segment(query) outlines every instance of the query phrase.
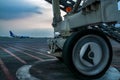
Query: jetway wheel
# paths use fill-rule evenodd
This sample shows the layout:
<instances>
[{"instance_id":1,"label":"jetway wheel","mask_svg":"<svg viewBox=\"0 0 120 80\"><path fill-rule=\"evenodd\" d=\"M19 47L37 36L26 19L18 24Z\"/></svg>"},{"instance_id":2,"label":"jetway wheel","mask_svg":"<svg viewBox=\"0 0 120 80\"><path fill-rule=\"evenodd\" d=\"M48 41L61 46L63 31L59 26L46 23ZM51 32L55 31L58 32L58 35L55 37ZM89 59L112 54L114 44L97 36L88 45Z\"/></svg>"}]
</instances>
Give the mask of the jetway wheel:
<instances>
[{"instance_id":1,"label":"jetway wheel","mask_svg":"<svg viewBox=\"0 0 120 80\"><path fill-rule=\"evenodd\" d=\"M65 63L70 69L74 73L79 77L84 77L90 79L95 79L100 77L105 74L105 73L109 67L111 63L112 59L112 48L110 43L108 39L102 32L94 30L84 30L86 31L77 32L73 33L67 40L64 45L63 50L63 59Z\"/></svg>"}]
</instances>

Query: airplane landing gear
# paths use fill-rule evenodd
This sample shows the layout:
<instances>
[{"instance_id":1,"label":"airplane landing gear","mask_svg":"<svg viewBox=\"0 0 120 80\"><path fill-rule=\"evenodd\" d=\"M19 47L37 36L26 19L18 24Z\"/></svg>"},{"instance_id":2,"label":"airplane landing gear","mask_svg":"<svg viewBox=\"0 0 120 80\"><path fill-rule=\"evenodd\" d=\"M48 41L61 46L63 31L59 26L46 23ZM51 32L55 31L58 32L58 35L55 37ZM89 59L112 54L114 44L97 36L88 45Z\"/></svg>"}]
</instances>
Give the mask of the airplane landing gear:
<instances>
[{"instance_id":1,"label":"airplane landing gear","mask_svg":"<svg viewBox=\"0 0 120 80\"><path fill-rule=\"evenodd\" d=\"M77 75L79 76L77 77L81 77L83 76L89 78L98 78L102 76L106 71L109 67L112 59L112 48L110 43L108 39L102 32L94 30L87 30L80 32L76 32L71 35L67 40L64 45L63 50L63 59L65 63L70 69L72 71Z\"/></svg>"}]
</instances>

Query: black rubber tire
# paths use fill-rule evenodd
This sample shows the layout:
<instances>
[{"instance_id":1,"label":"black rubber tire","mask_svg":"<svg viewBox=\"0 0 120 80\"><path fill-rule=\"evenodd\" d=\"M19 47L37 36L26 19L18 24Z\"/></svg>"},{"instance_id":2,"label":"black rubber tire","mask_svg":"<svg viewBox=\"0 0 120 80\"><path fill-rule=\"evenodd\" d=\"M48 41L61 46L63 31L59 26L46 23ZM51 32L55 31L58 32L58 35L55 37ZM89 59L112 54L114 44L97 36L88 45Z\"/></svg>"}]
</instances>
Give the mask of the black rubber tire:
<instances>
[{"instance_id":1,"label":"black rubber tire","mask_svg":"<svg viewBox=\"0 0 120 80\"><path fill-rule=\"evenodd\" d=\"M76 75L78 75L76 76L83 80L94 79L101 78L99 77L103 76L110 66L112 59L112 55L113 51L112 53L112 48L111 44L109 40L105 35L103 32L97 30L87 29L89 30L85 30L78 32L74 32L66 41L63 47L63 54L62 55L64 63L65 63L72 72ZM103 70L102 70L98 73L94 75L86 75L82 73L79 71L78 70L75 66L73 62L73 58L72 57L73 53L73 49L78 41L83 37L88 35L95 35L101 37L106 43L109 50L109 59L106 65Z\"/></svg>"},{"instance_id":2,"label":"black rubber tire","mask_svg":"<svg viewBox=\"0 0 120 80\"><path fill-rule=\"evenodd\" d=\"M56 57L59 61L63 62L63 58L61 57Z\"/></svg>"}]
</instances>

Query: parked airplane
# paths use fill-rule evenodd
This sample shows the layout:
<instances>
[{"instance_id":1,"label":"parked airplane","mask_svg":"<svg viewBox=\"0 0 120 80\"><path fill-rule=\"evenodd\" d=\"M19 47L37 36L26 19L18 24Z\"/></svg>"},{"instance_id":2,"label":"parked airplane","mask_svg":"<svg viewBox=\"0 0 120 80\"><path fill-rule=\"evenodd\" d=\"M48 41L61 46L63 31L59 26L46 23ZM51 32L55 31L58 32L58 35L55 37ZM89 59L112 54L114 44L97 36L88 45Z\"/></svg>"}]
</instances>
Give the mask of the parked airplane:
<instances>
[{"instance_id":1,"label":"parked airplane","mask_svg":"<svg viewBox=\"0 0 120 80\"><path fill-rule=\"evenodd\" d=\"M16 38L31 38L28 36L20 36L16 35L11 31L9 31L11 37Z\"/></svg>"}]
</instances>

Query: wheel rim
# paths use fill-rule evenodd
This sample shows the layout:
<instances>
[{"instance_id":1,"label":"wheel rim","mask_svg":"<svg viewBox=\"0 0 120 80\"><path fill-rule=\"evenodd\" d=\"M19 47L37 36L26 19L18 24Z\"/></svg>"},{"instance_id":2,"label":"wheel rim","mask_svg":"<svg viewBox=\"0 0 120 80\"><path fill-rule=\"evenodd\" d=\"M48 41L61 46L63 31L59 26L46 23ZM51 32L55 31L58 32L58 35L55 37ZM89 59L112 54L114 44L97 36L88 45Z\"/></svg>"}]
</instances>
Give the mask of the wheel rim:
<instances>
[{"instance_id":1,"label":"wheel rim","mask_svg":"<svg viewBox=\"0 0 120 80\"><path fill-rule=\"evenodd\" d=\"M98 74L105 68L108 62L109 58L109 50L107 45L105 41L105 40L98 36L94 35L89 35L82 37L75 45L75 47L73 49L73 56L72 54L73 63L77 70L81 73L85 75L90 76Z\"/></svg>"},{"instance_id":2,"label":"wheel rim","mask_svg":"<svg viewBox=\"0 0 120 80\"><path fill-rule=\"evenodd\" d=\"M80 51L79 56L82 63L83 64L86 66L91 67L93 67L97 65L97 63L98 65L102 57L102 54L100 46L98 44L91 42L89 42L84 45L83 46ZM96 49L95 50L95 48L96 48Z\"/></svg>"}]
</instances>

